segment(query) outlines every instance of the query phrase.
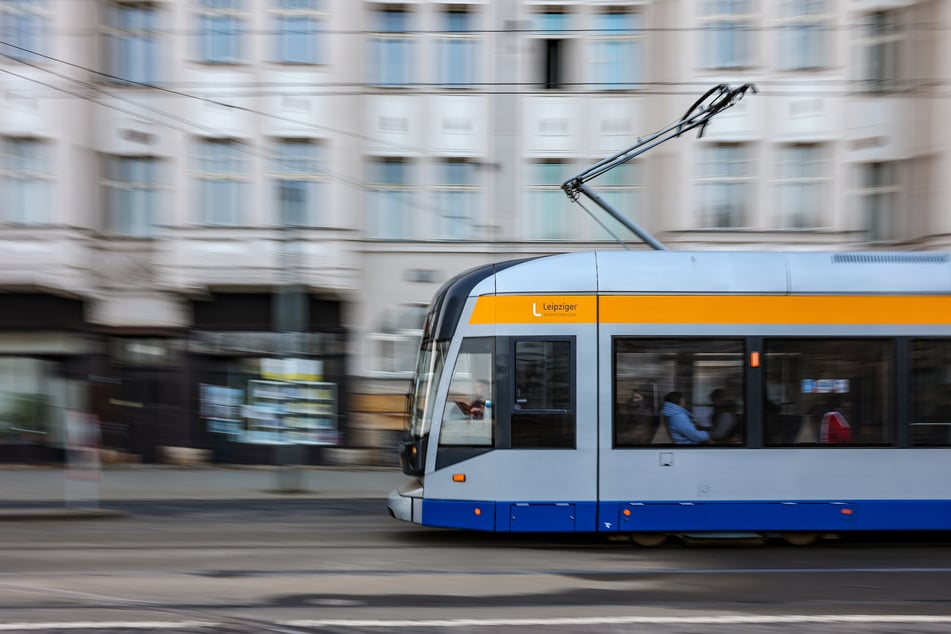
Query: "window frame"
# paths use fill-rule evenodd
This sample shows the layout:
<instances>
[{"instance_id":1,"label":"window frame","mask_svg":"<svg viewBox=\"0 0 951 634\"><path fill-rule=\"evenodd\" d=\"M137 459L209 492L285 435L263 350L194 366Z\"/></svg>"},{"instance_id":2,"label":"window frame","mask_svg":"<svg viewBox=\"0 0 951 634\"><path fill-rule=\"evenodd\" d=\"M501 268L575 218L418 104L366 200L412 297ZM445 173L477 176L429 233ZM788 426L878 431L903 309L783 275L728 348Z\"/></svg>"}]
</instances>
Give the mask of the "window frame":
<instances>
[{"instance_id":1,"label":"window frame","mask_svg":"<svg viewBox=\"0 0 951 634\"><path fill-rule=\"evenodd\" d=\"M497 371L498 365L498 339L493 336L469 336L462 339L449 376L447 400L443 410L439 437L437 440L438 450L461 448L494 449L498 444L497 433L498 408L496 404L498 400L495 393L499 382ZM474 404L453 400L453 392L457 379L464 377L460 367L464 355L477 355L479 354L489 355L488 369L491 375L487 380L485 377L471 376L460 380L470 382L471 389L473 383L487 382L490 386L487 394L482 394L483 409L481 415L475 414L476 409L463 411L461 407ZM466 431L477 426L481 428L476 430L476 438L482 438L482 442L450 442L444 437L452 427L458 427L458 431ZM459 413L468 418L449 420L446 414L454 408L459 409ZM474 396L474 390L470 389L466 392L467 397ZM467 347L476 349L467 351ZM483 435L488 430L488 436Z\"/></svg>"},{"instance_id":2,"label":"window frame","mask_svg":"<svg viewBox=\"0 0 951 634\"><path fill-rule=\"evenodd\" d=\"M196 158L191 176L195 179L198 191L197 209L200 215L199 223L204 226L229 227L241 227L246 221L246 208L248 197L245 192L251 185L252 177L245 154L246 150L244 142L237 138L199 137L196 141ZM228 185L232 205L212 204L213 210L207 209L205 202L214 198L214 191L207 188L215 183ZM209 165L223 162L236 168L230 171L209 169ZM214 152L205 152L217 147L228 147L229 156L216 156ZM219 217L213 209L229 209L233 211L226 217Z\"/></svg>"},{"instance_id":3,"label":"window frame","mask_svg":"<svg viewBox=\"0 0 951 634\"><path fill-rule=\"evenodd\" d=\"M777 41L777 66L780 70L790 72L819 70L832 66L831 57L834 45L830 32L833 27L833 17L829 10L829 0L783 0L780 5L780 14L776 24L779 30ZM810 11L811 6L821 2L821 11ZM819 53L813 53L817 48Z\"/></svg>"},{"instance_id":4,"label":"window frame","mask_svg":"<svg viewBox=\"0 0 951 634\"><path fill-rule=\"evenodd\" d=\"M947 432L947 438L944 442L933 443L916 442L916 426L930 427L936 425L935 421L919 421L922 417L919 412L916 396L918 386L915 381L917 373L915 345L919 344L931 350L935 349L937 344L942 343L951 348L951 336L911 336L906 338L907 346L907 352L906 375L900 386L907 388L907 424L899 428L899 434L906 433L905 442L899 446L907 446L913 449L932 449L951 448L951 415L946 422L940 422L936 424L946 428ZM951 373L951 362L946 367ZM947 396L947 386L943 395Z\"/></svg>"},{"instance_id":5,"label":"window frame","mask_svg":"<svg viewBox=\"0 0 951 634\"><path fill-rule=\"evenodd\" d=\"M369 84L377 88L396 89L405 89L413 86L414 78L414 61L416 45L416 38L410 27L417 15L405 5L394 5L382 4L372 7L372 13L377 28L368 34L368 41L370 49L368 75L370 79ZM390 15L399 15L400 24L390 24Z\"/></svg>"},{"instance_id":6,"label":"window frame","mask_svg":"<svg viewBox=\"0 0 951 634\"><path fill-rule=\"evenodd\" d=\"M0 38L13 46L0 45L0 56L17 61L35 64L44 64L50 61L46 56L49 49L50 38L47 37L53 17L49 0L14 0L0 4Z\"/></svg>"},{"instance_id":7,"label":"window frame","mask_svg":"<svg viewBox=\"0 0 951 634\"><path fill-rule=\"evenodd\" d=\"M694 182L697 193L697 209L699 229L731 230L747 227L750 221L755 182L754 157L754 145L747 142L717 142L700 145L699 150L697 168L697 177ZM714 187L726 187L728 192L736 190L741 192L738 206L734 204L733 195L729 197L729 217L726 223L719 223L716 210L710 211L714 206L710 201L715 201L716 197ZM707 173L709 166L740 165L744 166L743 173L738 174L730 173L721 174L714 168L712 173ZM717 157L716 153L721 150L740 150L745 154L740 158L726 161ZM707 195L707 191L714 191L714 196Z\"/></svg>"},{"instance_id":8,"label":"window frame","mask_svg":"<svg viewBox=\"0 0 951 634\"><path fill-rule=\"evenodd\" d=\"M599 195L621 214L636 224L641 225L644 221L644 213L645 181L644 174L648 165L642 160L631 160L615 167L601 175L597 188ZM631 230L607 214L598 214L591 235L593 241L613 241L624 240ZM601 159L591 159L593 165ZM629 178L624 177L631 174Z\"/></svg>"},{"instance_id":9,"label":"window frame","mask_svg":"<svg viewBox=\"0 0 951 634\"><path fill-rule=\"evenodd\" d=\"M445 89L466 91L477 89L480 75L479 70L480 53L483 37L473 28L478 18L478 13L469 5L443 5L439 12L446 29L439 33L435 42L438 53L436 84ZM452 20L455 15L466 15L464 29L456 29ZM464 61L463 71L458 79L454 79L455 74L459 72L458 64L460 60Z\"/></svg>"},{"instance_id":10,"label":"window frame","mask_svg":"<svg viewBox=\"0 0 951 634\"><path fill-rule=\"evenodd\" d=\"M778 226L783 229L798 230L814 229L823 226L821 205L817 202L826 199L825 194L832 186L832 177L825 168L831 166L828 143L791 143L778 146L776 150L776 179L773 186L777 192L776 199L779 203ZM802 208L795 211L804 218L804 222L798 224L793 221L792 202L794 198L786 191L794 188ZM803 161L787 160L786 156L791 156L802 150L815 151L816 155ZM801 213L803 209L807 212L814 210L812 219ZM808 174L809 166L816 166L816 174ZM783 173L791 169L794 173ZM818 204L808 204L814 200ZM807 192L803 197L802 192Z\"/></svg>"},{"instance_id":11,"label":"window frame","mask_svg":"<svg viewBox=\"0 0 951 634\"><path fill-rule=\"evenodd\" d=\"M324 140L308 137L275 137L271 139L272 152L271 159L268 163L268 176L272 182L277 217L272 219L278 227L318 227L324 219L319 212L318 203L329 180L323 168L327 163L328 148ZM301 184L307 195L301 206L305 214L296 221L289 218L289 210L283 194L286 190L285 185L291 183ZM285 151L290 147L299 148L307 148L307 157ZM299 169L306 166L312 169Z\"/></svg>"},{"instance_id":12,"label":"window frame","mask_svg":"<svg viewBox=\"0 0 951 634\"><path fill-rule=\"evenodd\" d=\"M568 24L575 16L569 7L563 6L542 7L532 15L539 54L539 62L541 73L539 84L543 91L560 91L568 88L569 64L571 58L569 49L570 31Z\"/></svg>"},{"instance_id":13,"label":"window frame","mask_svg":"<svg viewBox=\"0 0 951 634\"><path fill-rule=\"evenodd\" d=\"M876 161L858 164L858 185L855 194L859 212L861 228L866 234L869 243L885 243L897 239L897 211L900 207L903 192L902 181L903 162L899 161ZM889 179L879 178L886 169L890 177ZM888 207L882 207L883 201L889 201ZM875 178L868 179L869 175Z\"/></svg>"},{"instance_id":14,"label":"window frame","mask_svg":"<svg viewBox=\"0 0 951 634\"><path fill-rule=\"evenodd\" d=\"M755 447L754 435L751 430L752 421L750 395L750 386L753 376L747 363L748 352L756 346L749 337L738 335L661 335L615 334L611 337L611 396L612 400L611 431L611 447L615 450L654 449L660 447L734 449ZM618 362L620 344L635 342L685 342L701 354L705 351L699 347L701 342L715 342L739 344L739 351L719 354L738 354L737 368L740 373L736 393L729 395L742 401L742 408L738 415L738 423L744 427L740 443L714 442L698 444L682 444L664 443L654 444L653 437L658 427L653 426L648 443L621 443L618 439L621 410L620 404L624 401L624 395L618 393L620 381ZM651 395L653 409L652 416L656 425L661 425L664 394L660 389ZM692 402L691 416L699 407L709 407L709 404ZM641 351L646 354L658 354L658 348ZM693 401L693 395L681 390ZM702 393L703 398L707 398L708 394Z\"/></svg>"},{"instance_id":15,"label":"window frame","mask_svg":"<svg viewBox=\"0 0 951 634\"><path fill-rule=\"evenodd\" d=\"M108 3L105 8L106 16L101 27L101 32L105 41L107 80L119 84L143 84L154 85L158 83L159 36L161 25L161 9L156 3L144 1L121 0ZM144 21L146 26L123 24L126 14L133 15L132 22Z\"/></svg>"},{"instance_id":16,"label":"window frame","mask_svg":"<svg viewBox=\"0 0 951 634\"><path fill-rule=\"evenodd\" d=\"M525 194L528 200L522 220L524 224L524 236L527 241L565 241L575 239L573 233L574 227L571 202L561 189L561 183L572 174L574 166L572 160L560 158L539 158L527 161L526 165L529 172L525 189ZM547 182L536 182L535 175L546 166L560 166L563 173ZM540 181L549 179L540 177Z\"/></svg>"},{"instance_id":17,"label":"window frame","mask_svg":"<svg viewBox=\"0 0 951 634\"><path fill-rule=\"evenodd\" d=\"M11 184L0 188L0 202L4 201L4 191L9 198L0 210L6 214L0 221L8 224L26 226L40 226L50 224L54 216L53 198L56 181L52 169L54 144L45 138L32 136L0 136L0 181ZM34 194L42 198L39 211L31 214L24 201L31 183L35 189ZM26 152L13 152L14 148L26 148L31 148Z\"/></svg>"},{"instance_id":18,"label":"window frame","mask_svg":"<svg viewBox=\"0 0 951 634\"><path fill-rule=\"evenodd\" d=\"M435 230L436 238L441 241L465 241L476 237L477 217L481 209L480 195L482 191L480 184L478 161L468 158L445 157L435 160L433 167L436 173L431 190L434 200ZM453 165L463 165L464 178L453 178ZM454 204L463 200L465 204Z\"/></svg>"},{"instance_id":19,"label":"window frame","mask_svg":"<svg viewBox=\"0 0 951 634\"><path fill-rule=\"evenodd\" d=\"M909 374L907 364L902 361L905 355L901 351L901 337L868 335L863 334L846 336L812 335L793 336L780 334L762 337L760 349L761 355L762 391L759 397L763 408L760 424L763 432L763 447L769 449L891 449L903 445L900 431L901 421L906 415L902 405L901 384ZM768 375L770 342L807 342L811 345L829 343L864 345L867 350L871 341L884 344L884 368L888 373L884 392L889 396L885 409L886 418L881 426L885 438L879 442L861 442L854 440L843 443L823 443L820 434L821 419L815 420L813 426L816 433L816 441L799 442L798 437L805 421L800 421L800 425L789 441L770 442L771 431L766 406L770 401ZM854 435L858 418L853 407L849 424ZM819 391L814 394L833 394L837 393ZM866 401L862 401L862 407L870 406ZM831 377L810 377L817 379L828 379ZM808 350L799 354L808 355ZM827 402L835 397L826 397ZM806 414L792 414L802 417Z\"/></svg>"},{"instance_id":20,"label":"window frame","mask_svg":"<svg viewBox=\"0 0 951 634\"><path fill-rule=\"evenodd\" d=\"M429 305L416 302L404 302L386 308L376 327L367 336L372 358L369 375L374 377L397 378L412 378L423 337L423 328ZM407 317L412 317L413 324L405 323Z\"/></svg>"},{"instance_id":21,"label":"window frame","mask_svg":"<svg viewBox=\"0 0 951 634\"><path fill-rule=\"evenodd\" d=\"M302 6L299 0L273 0L270 13L270 20L274 27L274 36L272 52L274 63L289 66L321 65L326 63L324 58L325 52L326 28L328 17L323 0L310 0ZM307 21L310 28L306 30L290 29L290 21ZM289 54L296 49L295 44L303 43L304 55L296 56Z\"/></svg>"},{"instance_id":22,"label":"window frame","mask_svg":"<svg viewBox=\"0 0 951 634\"><path fill-rule=\"evenodd\" d=\"M210 65L238 65L246 62L245 39L248 16L244 0L197 0L194 10L198 24L197 33L198 40L197 61ZM227 29L215 25L222 20L227 21Z\"/></svg>"},{"instance_id":23,"label":"window frame","mask_svg":"<svg viewBox=\"0 0 951 634\"><path fill-rule=\"evenodd\" d=\"M507 395L510 402L504 403L508 435L507 449L535 451L568 450L576 450L578 446L578 403L577 392L578 388L577 369L577 337L568 335L536 336L524 336L517 335L509 337L507 348L511 370L507 373L508 379L504 390L497 390L497 398L500 402ZM518 359L517 351L519 343L568 343L568 367L569 399L567 408L558 408L548 407L516 409L516 391L518 379L517 369ZM570 436L571 440L570 444L559 444L531 446L525 445L517 445L515 438L516 417L537 418L553 417L559 415L564 416L571 429ZM570 433L565 431L565 437Z\"/></svg>"},{"instance_id":24,"label":"window frame","mask_svg":"<svg viewBox=\"0 0 951 634\"><path fill-rule=\"evenodd\" d=\"M596 27L590 37L589 56L589 66L597 80L591 85L594 90L609 92L628 91L639 89L644 78L644 51L646 47L643 26L644 14L629 7L621 6L609 6L602 8L592 16ZM622 15L627 17L631 23L622 28L605 28L599 23L606 15ZM611 82L607 81L612 75L619 76L621 81ZM636 61L624 64L632 59Z\"/></svg>"},{"instance_id":25,"label":"window frame","mask_svg":"<svg viewBox=\"0 0 951 634\"><path fill-rule=\"evenodd\" d=\"M369 199L365 234L370 240L395 242L415 240L418 233L415 229L414 199L418 194L414 179L418 163L409 157L373 156L368 158L368 175L366 188ZM376 177L383 174L381 165L401 165L402 178L398 182ZM399 207L395 218L388 212Z\"/></svg>"},{"instance_id":26,"label":"window frame","mask_svg":"<svg viewBox=\"0 0 951 634\"><path fill-rule=\"evenodd\" d=\"M902 19L904 14L898 8L871 12L864 15L859 30L858 41L860 62L859 67L860 73L859 80L860 92L869 93L887 93L896 91L902 88L903 62L904 50L906 43L906 32Z\"/></svg>"},{"instance_id":27,"label":"window frame","mask_svg":"<svg viewBox=\"0 0 951 634\"><path fill-rule=\"evenodd\" d=\"M105 219L103 229L106 234L137 239L156 239L157 218L166 186L162 184L160 176L163 167L161 158L150 155L117 155L112 154L103 156L103 171L100 181L104 199ZM114 198L128 192L143 192L142 196L147 200L144 223L137 223L134 214L128 214L124 206L117 205ZM140 180L122 178L129 160L147 166L149 180ZM139 208L140 204L133 204L132 207ZM140 230L135 229L140 224Z\"/></svg>"},{"instance_id":28,"label":"window frame","mask_svg":"<svg viewBox=\"0 0 951 634\"><path fill-rule=\"evenodd\" d=\"M760 15L755 12L757 0L702 0L698 19L701 36L700 57L698 61L701 68L709 70L739 70L752 68L756 65L757 55L757 47L756 36ZM741 11L745 7L750 7L745 11ZM738 33L741 39L736 40ZM729 7L724 11L721 7Z\"/></svg>"}]
</instances>

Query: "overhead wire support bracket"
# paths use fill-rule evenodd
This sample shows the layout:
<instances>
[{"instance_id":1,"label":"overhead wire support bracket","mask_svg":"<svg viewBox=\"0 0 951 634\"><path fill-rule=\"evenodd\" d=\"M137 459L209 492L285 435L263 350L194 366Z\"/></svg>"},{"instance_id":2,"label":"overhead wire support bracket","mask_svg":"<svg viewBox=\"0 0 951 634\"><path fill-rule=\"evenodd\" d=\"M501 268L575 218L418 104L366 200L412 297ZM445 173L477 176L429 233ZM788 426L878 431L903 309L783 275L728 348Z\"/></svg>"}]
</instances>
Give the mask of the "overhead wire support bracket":
<instances>
[{"instance_id":1,"label":"overhead wire support bracket","mask_svg":"<svg viewBox=\"0 0 951 634\"><path fill-rule=\"evenodd\" d=\"M605 200L594 192L586 183L606 172L633 159L665 142L678 137L691 130L699 128L698 138L702 137L706 127L714 116L733 106L745 96L747 92L757 93L755 85L747 83L734 88L724 84L717 85L709 90L694 103L680 119L660 130L638 140L634 145L599 162L564 182L561 187L573 202L579 202L579 198L582 194L603 209L652 248L656 250L666 250L665 246L631 220L619 212Z\"/></svg>"}]
</instances>

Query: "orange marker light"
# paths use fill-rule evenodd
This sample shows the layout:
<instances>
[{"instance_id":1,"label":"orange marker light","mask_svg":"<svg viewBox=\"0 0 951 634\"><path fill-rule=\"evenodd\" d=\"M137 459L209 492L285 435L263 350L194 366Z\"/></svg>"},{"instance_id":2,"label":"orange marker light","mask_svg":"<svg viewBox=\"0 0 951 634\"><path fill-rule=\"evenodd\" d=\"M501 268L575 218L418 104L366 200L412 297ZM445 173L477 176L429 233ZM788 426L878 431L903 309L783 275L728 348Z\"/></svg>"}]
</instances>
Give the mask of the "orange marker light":
<instances>
[{"instance_id":1,"label":"orange marker light","mask_svg":"<svg viewBox=\"0 0 951 634\"><path fill-rule=\"evenodd\" d=\"M481 515L481 509L479 508L475 508L474 510L474 514L478 516Z\"/></svg>"},{"instance_id":2,"label":"orange marker light","mask_svg":"<svg viewBox=\"0 0 951 634\"><path fill-rule=\"evenodd\" d=\"M456 473L458 474L453 474L452 479L455 482L465 482L466 480L466 475L462 473Z\"/></svg>"},{"instance_id":3,"label":"orange marker light","mask_svg":"<svg viewBox=\"0 0 951 634\"><path fill-rule=\"evenodd\" d=\"M758 351L750 352L750 367L755 368L760 367L760 354Z\"/></svg>"},{"instance_id":4,"label":"orange marker light","mask_svg":"<svg viewBox=\"0 0 951 634\"><path fill-rule=\"evenodd\" d=\"M416 455L417 451L417 447L415 446L414 445L411 449L411 453L414 455Z\"/></svg>"},{"instance_id":5,"label":"orange marker light","mask_svg":"<svg viewBox=\"0 0 951 634\"><path fill-rule=\"evenodd\" d=\"M840 513L844 515L850 515L854 514L852 509L845 508L840 510Z\"/></svg>"},{"instance_id":6,"label":"orange marker light","mask_svg":"<svg viewBox=\"0 0 951 634\"><path fill-rule=\"evenodd\" d=\"M630 509L625 509L624 508L623 513L626 516L630 516L631 514L631 513Z\"/></svg>"}]
</instances>

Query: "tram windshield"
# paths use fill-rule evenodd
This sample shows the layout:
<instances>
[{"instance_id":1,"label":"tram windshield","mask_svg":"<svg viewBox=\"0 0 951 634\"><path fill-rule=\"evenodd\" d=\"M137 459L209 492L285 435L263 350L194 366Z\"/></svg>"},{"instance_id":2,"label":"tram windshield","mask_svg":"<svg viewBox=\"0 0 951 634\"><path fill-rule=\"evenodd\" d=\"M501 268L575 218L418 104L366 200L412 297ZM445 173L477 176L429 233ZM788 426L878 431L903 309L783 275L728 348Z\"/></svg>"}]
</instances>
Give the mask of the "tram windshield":
<instances>
[{"instance_id":1,"label":"tram windshield","mask_svg":"<svg viewBox=\"0 0 951 634\"><path fill-rule=\"evenodd\" d=\"M448 341L427 340L422 345L415 374L411 396L409 415L406 420L407 432L412 437L422 437L429 433L433 418L435 398L435 393L441 378L449 345Z\"/></svg>"}]
</instances>

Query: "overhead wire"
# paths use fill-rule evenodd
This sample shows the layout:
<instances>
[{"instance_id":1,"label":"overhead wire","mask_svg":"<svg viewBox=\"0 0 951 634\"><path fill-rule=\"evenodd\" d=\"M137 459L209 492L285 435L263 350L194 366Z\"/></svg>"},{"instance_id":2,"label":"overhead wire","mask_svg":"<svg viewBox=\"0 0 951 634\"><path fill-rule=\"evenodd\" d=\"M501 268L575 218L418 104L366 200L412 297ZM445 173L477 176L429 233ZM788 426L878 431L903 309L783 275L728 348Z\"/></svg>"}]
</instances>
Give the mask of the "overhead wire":
<instances>
[{"instance_id":1,"label":"overhead wire","mask_svg":"<svg viewBox=\"0 0 951 634\"><path fill-rule=\"evenodd\" d=\"M282 116L220 100L225 97L235 98L276 96L363 96L376 92L391 95L406 91L410 94L441 94L540 95L567 92L578 95L600 95L618 93L647 96L686 96L695 94L695 88L708 86L710 82L698 80L669 82L664 81L638 80L619 85L625 87L602 89L604 82L560 82L561 89L557 91L542 88L540 82L485 82L479 81L454 83L452 87L436 82L405 82L395 86L378 85L371 82L344 82L334 81L310 82L232 82L217 84L207 82L143 82L125 78L0 40L0 47L5 46L29 55L77 69L103 78L118 85L150 89L158 93L200 101L221 107L277 118ZM786 97L848 97L862 92L869 80L860 79L803 77L790 79L756 79L763 96ZM950 97L951 93L941 94L921 90L951 87L951 80L933 77L909 77L891 83L889 92L897 95L910 94L916 97ZM362 140L374 140L358 133L334 129L314 123L285 118L285 120L318 129L349 135ZM217 97L206 96L171 86L189 87L193 85L212 89ZM308 92L295 91L293 95L288 95L285 91L294 88L309 88ZM275 87L280 92L263 92L257 89ZM806 83L809 87L808 92L801 89ZM744 76L751 74L749 70L743 69ZM257 92L242 92L251 89Z\"/></svg>"},{"instance_id":2,"label":"overhead wire","mask_svg":"<svg viewBox=\"0 0 951 634\"><path fill-rule=\"evenodd\" d=\"M296 119L226 102L203 96L167 88L160 85L130 80L124 78L50 56L34 52L24 48L13 45L16 49L35 54L46 59L99 76L106 78L119 84L136 86L184 98L191 99L221 107L249 113L312 129L348 136L373 143L390 146L395 149L417 153L425 153L422 148L415 147L376 138L360 133L322 125L315 122ZM41 65L28 64L40 70L46 70ZM0 46L10 45L0 39ZM74 78L66 78L77 82Z\"/></svg>"},{"instance_id":3,"label":"overhead wire","mask_svg":"<svg viewBox=\"0 0 951 634\"><path fill-rule=\"evenodd\" d=\"M189 135L194 135L196 125L206 133L209 138L232 138L232 136L210 127L198 125L169 114L112 94L84 81L59 74L41 66L36 68L60 78L77 84L86 90L124 101L138 107L144 107L174 122L170 123L155 120L136 112L97 100L92 97L81 94L74 89L63 88L40 80L13 72L0 66L0 72L5 73L96 104L136 118L150 124L168 128ZM385 184L371 183L348 177L323 168L319 173L320 178L317 182L328 180L347 184L361 191L379 191L385 188ZM235 144L236 150L255 158L262 158L270 160L282 160L284 156L270 151L259 145L239 142ZM412 209L423 209L441 214L448 210L425 202L413 201ZM265 175L280 176L278 172L265 171ZM398 198L400 204L410 206L409 201Z\"/></svg>"}]
</instances>

